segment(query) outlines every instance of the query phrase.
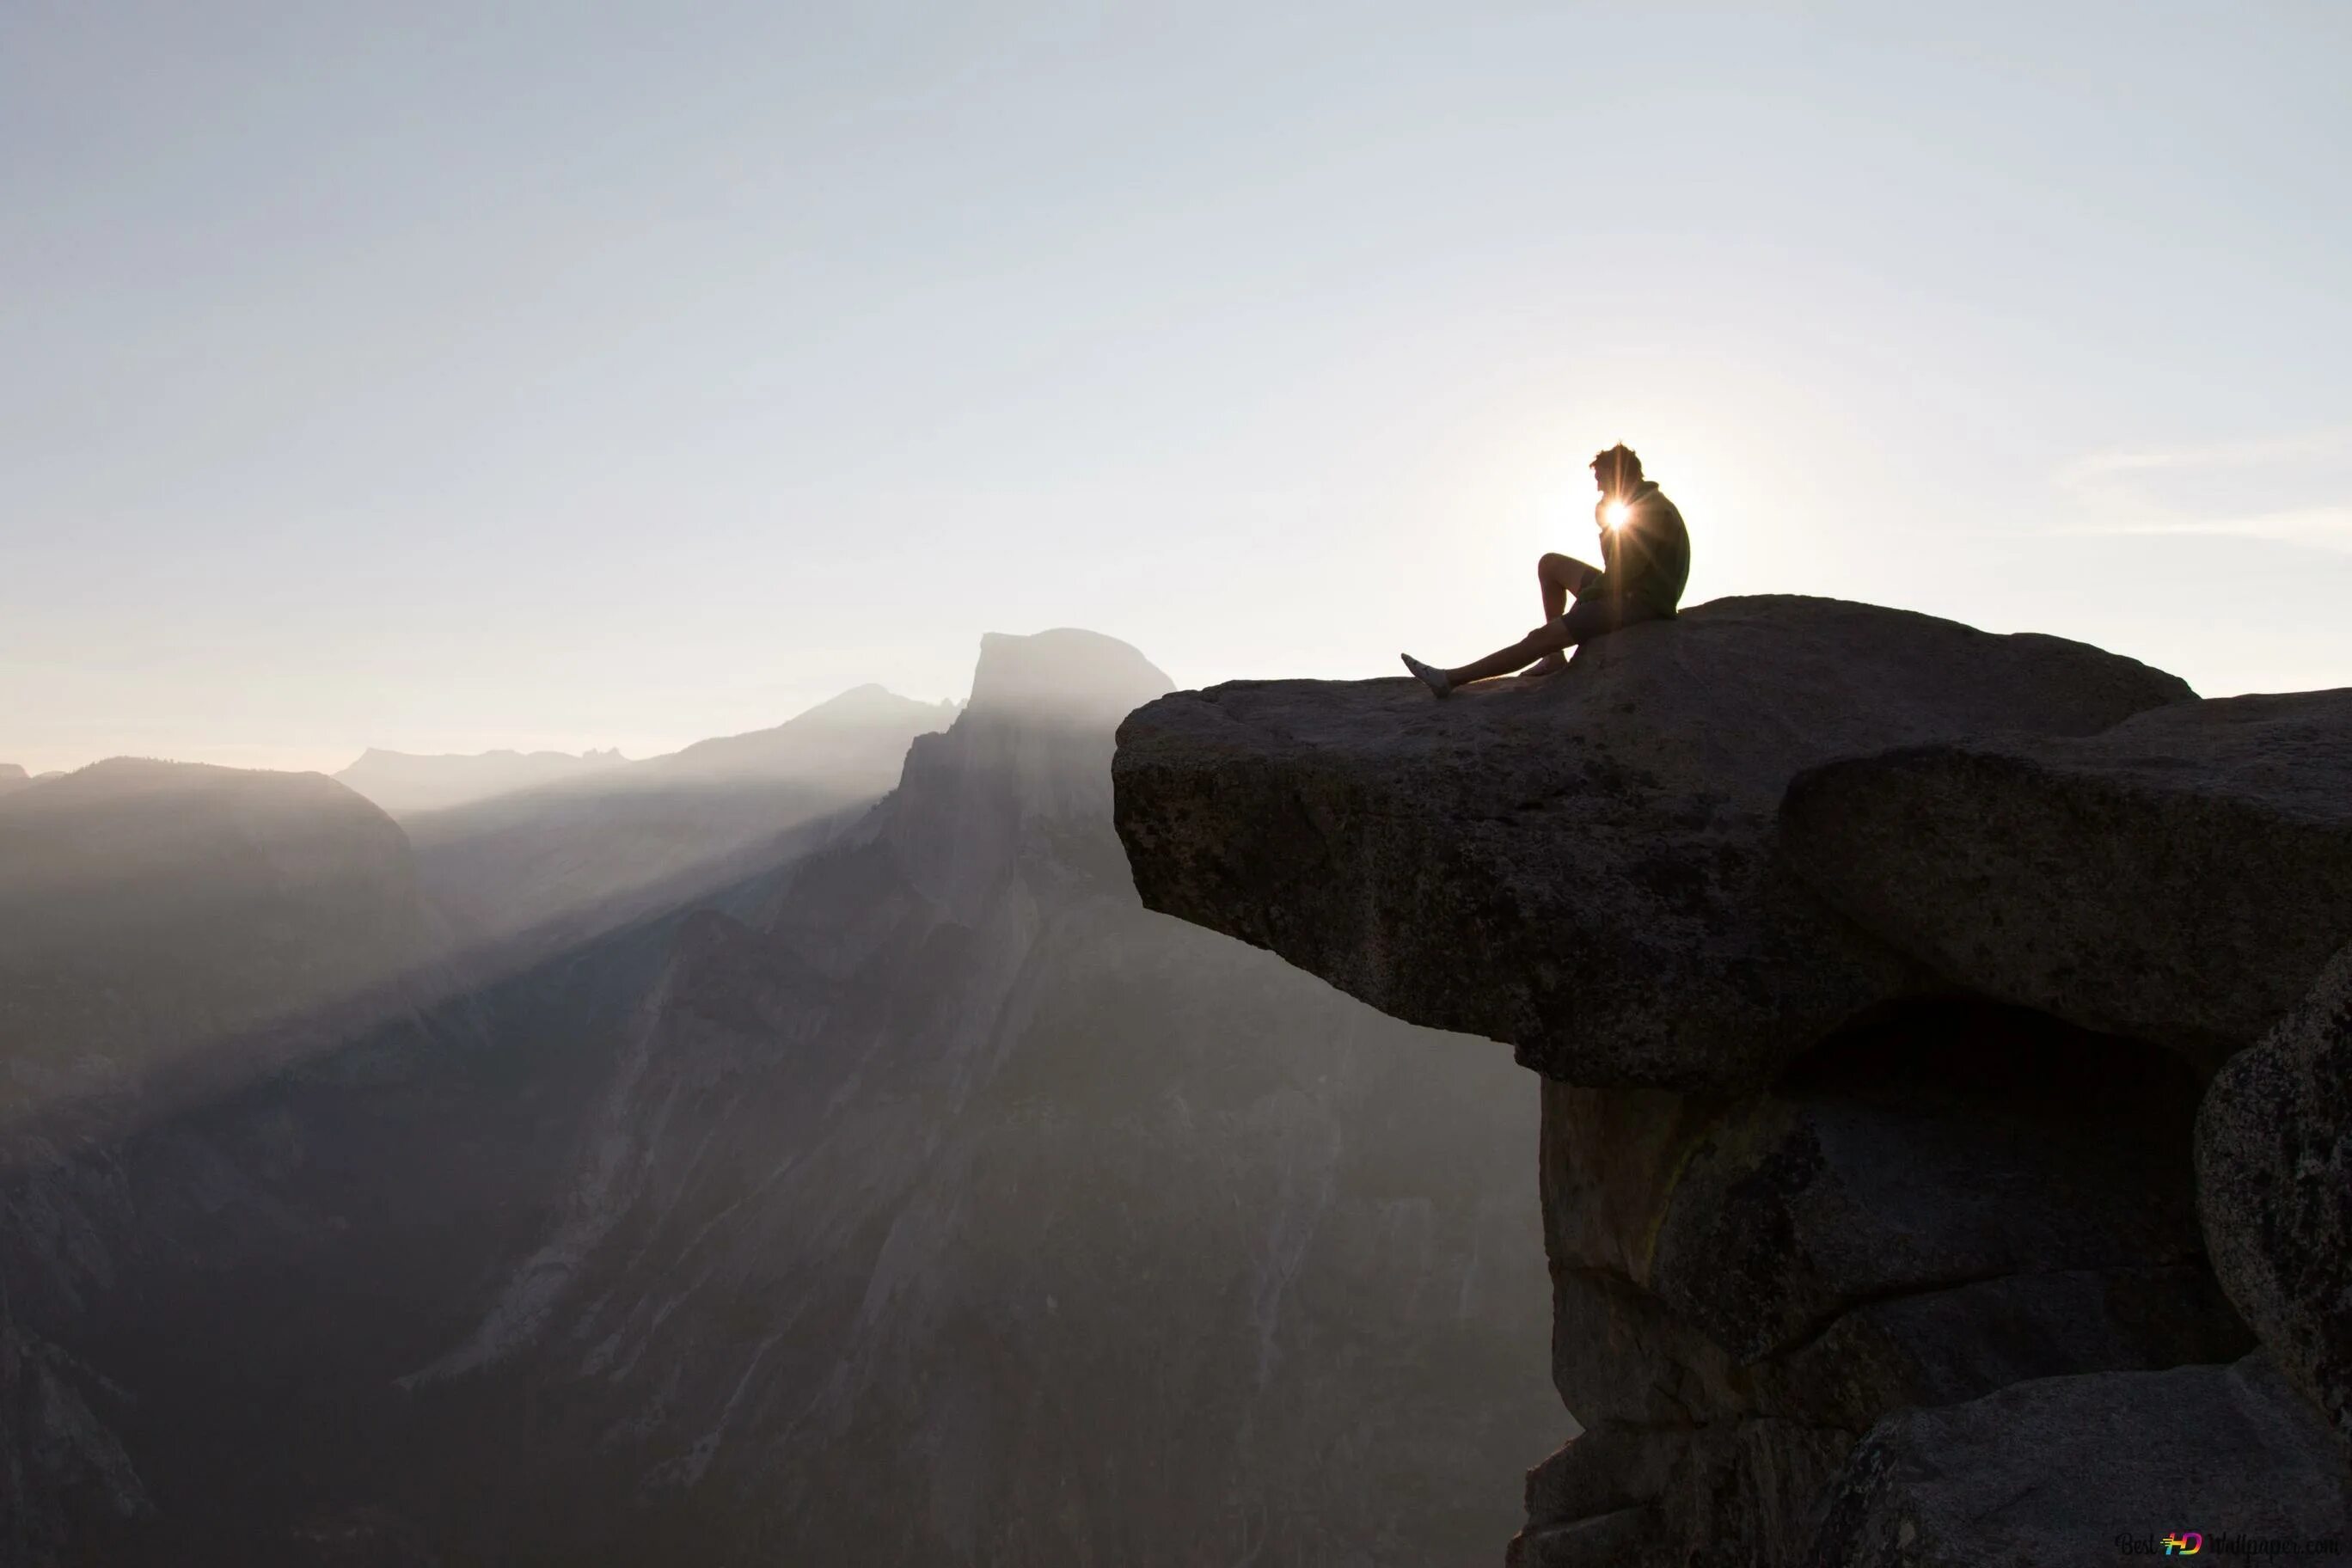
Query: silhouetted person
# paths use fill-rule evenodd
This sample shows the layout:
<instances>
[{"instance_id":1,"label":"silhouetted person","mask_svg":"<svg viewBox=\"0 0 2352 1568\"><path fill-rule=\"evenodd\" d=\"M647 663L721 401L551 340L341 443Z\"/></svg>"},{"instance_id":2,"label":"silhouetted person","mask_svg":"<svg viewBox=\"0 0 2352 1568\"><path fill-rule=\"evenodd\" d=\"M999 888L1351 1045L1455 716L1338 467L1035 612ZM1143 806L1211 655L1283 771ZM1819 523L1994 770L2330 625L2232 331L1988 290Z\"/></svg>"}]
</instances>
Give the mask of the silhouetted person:
<instances>
[{"instance_id":1,"label":"silhouetted person","mask_svg":"<svg viewBox=\"0 0 2352 1568\"><path fill-rule=\"evenodd\" d=\"M1463 667L1441 670L1404 654L1405 666L1440 698L1465 684L1519 671L1546 676L1566 668L1564 649L1638 622L1673 617L1688 575L1689 542L1682 516L1655 483L1643 479L1637 454L1621 444L1596 456L1591 465L1601 497L1595 509L1602 565L1600 569L1565 555L1547 552L1538 562L1538 578L1546 622L1517 643Z\"/></svg>"}]
</instances>

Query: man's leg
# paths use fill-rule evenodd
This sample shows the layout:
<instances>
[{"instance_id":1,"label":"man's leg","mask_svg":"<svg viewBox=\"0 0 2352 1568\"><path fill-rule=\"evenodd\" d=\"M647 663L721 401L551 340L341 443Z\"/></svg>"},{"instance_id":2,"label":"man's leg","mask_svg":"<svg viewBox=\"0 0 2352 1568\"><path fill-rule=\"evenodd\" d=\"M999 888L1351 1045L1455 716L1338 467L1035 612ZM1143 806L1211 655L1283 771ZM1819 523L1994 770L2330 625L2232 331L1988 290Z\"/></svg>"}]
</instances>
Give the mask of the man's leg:
<instances>
[{"instance_id":1,"label":"man's leg","mask_svg":"<svg viewBox=\"0 0 2352 1568\"><path fill-rule=\"evenodd\" d=\"M1581 594L1587 583L1599 574L1597 569L1564 554L1546 553L1538 561L1538 582L1546 623L1556 620L1565 612L1570 598Z\"/></svg>"},{"instance_id":2,"label":"man's leg","mask_svg":"<svg viewBox=\"0 0 2352 1568\"><path fill-rule=\"evenodd\" d=\"M1559 553L1547 553L1538 560L1539 588L1546 625L1558 620L1565 612L1570 598L1581 593L1599 574L1597 568ZM1527 670L1529 675L1550 675L1567 668L1563 654L1555 648Z\"/></svg>"},{"instance_id":3,"label":"man's leg","mask_svg":"<svg viewBox=\"0 0 2352 1568\"><path fill-rule=\"evenodd\" d=\"M1624 626L1655 617L1654 613L1637 604L1616 605L1607 596L1581 600L1561 616L1535 629L1519 641L1472 663L1451 669L1438 669L1402 655L1407 668L1441 697L1462 685L1514 673L1542 655L1556 653Z\"/></svg>"},{"instance_id":4,"label":"man's leg","mask_svg":"<svg viewBox=\"0 0 2352 1568\"><path fill-rule=\"evenodd\" d=\"M1449 686L1456 687L1515 673L1544 655L1561 657L1565 649L1580 642L1588 631L1579 623L1585 618L1570 612L1535 629L1516 643L1469 664L1444 671Z\"/></svg>"}]
</instances>

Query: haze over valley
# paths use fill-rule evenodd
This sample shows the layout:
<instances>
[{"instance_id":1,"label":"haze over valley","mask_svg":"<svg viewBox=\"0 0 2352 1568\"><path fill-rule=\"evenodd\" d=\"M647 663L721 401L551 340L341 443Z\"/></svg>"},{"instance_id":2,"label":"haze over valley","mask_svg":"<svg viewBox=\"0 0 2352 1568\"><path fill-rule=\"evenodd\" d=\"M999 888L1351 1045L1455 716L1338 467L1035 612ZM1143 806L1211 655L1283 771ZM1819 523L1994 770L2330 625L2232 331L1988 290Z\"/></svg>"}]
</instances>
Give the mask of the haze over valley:
<instances>
[{"instance_id":1,"label":"haze over valley","mask_svg":"<svg viewBox=\"0 0 2352 1568\"><path fill-rule=\"evenodd\" d=\"M2329 1556L2352 1539L2352 7L2286 0L1940 4L757 5L86 0L0 7L0 1568L2061 1568L2116 1556Z\"/></svg>"},{"instance_id":2,"label":"haze over valley","mask_svg":"<svg viewBox=\"0 0 2352 1568\"><path fill-rule=\"evenodd\" d=\"M986 639L969 708L944 710L863 688L773 731L394 820L335 781L165 763L107 763L0 801L8 958L5 1284L11 1563L598 1561L1171 1562L1220 1555L1482 1557L1512 1528L1517 1468L1572 1429L1540 1371L1549 1300L1531 1186L1535 1101L1504 1048L1399 1026L1264 955L1139 909L1108 818L1110 729L1167 679L1112 638L1069 631Z\"/></svg>"}]
</instances>

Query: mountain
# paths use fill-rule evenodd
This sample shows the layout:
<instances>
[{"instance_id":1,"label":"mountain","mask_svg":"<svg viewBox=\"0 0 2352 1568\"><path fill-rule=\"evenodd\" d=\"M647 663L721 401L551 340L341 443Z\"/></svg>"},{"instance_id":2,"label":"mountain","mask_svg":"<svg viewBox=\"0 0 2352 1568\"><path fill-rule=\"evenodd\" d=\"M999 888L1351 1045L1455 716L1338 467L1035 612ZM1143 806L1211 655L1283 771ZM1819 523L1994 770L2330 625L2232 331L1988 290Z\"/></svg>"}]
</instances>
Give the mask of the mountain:
<instances>
[{"instance_id":1,"label":"mountain","mask_svg":"<svg viewBox=\"0 0 2352 1568\"><path fill-rule=\"evenodd\" d=\"M499 750L476 754L420 755L372 748L333 777L399 818L468 806L508 795L588 784L594 788L615 784L625 773L628 787L649 788L652 781L707 783L840 780L868 795L888 786L909 736L940 727L953 716L953 704L922 704L870 683L843 693L777 726L696 742L679 752L633 763L615 749L572 753Z\"/></svg>"},{"instance_id":2,"label":"mountain","mask_svg":"<svg viewBox=\"0 0 2352 1568\"><path fill-rule=\"evenodd\" d=\"M698 743L682 752L446 810L409 816L404 824L418 852L422 887L481 967L502 968L583 941L796 853L891 788L910 743L950 721L953 706L918 703L867 685L771 729Z\"/></svg>"},{"instance_id":3,"label":"mountain","mask_svg":"<svg viewBox=\"0 0 2352 1568\"><path fill-rule=\"evenodd\" d=\"M0 796L28 786L32 783L22 764L0 763Z\"/></svg>"},{"instance_id":4,"label":"mountain","mask_svg":"<svg viewBox=\"0 0 2352 1568\"><path fill-rule=\"evenodd\" d=\"M1396 1025L1261 954L1141 910L1110 827L1108 764L1115 718L1170 683L1125 644L1070 631L985 643L970 706L948 731L915 742L898 790L844 839L682 922L570 1181L566 1213L509 1273L471 1331L415 1373L410 1388L459 1406L477 1465L560 1433L552 1458L506 1471L513 1491L466 1530L505 1531L503 1552L603 1552L611 1560L1029 1563L1469 1560L1493 1551L1514 1510L1513 1445L1556 1442L1563 1422L1539 1367L1548 1299L1533 1194L1508 1174L1534 1148L1532 1087L1500 1049ZM593 1450L603 1506L557 1508Z\"/></svg>"},{"instance_id":5,"label":"mountain","mask_svg":"<svg viewBox=\"0 0 2352 1568\"><path fill-rule=\"evenodd\" d=\"M440 952L406 837L382 811L325 776L119 758L0 796L0 1124L90 1100L154 1094L168 1077L244 1071L256 1052L286 1052L345 1034L371 1011L396 1005L397 986Z\"/></svg>"},{"instance_id":6,"label":"mountain","mask_svg":"<svg viewBox=\"0 0 2352 1568\"><path fill-rule=\"evenodd\" d=\"M549 751L521 752L504 749L476 754L421 755L372 748L332 777L396 816L448 808L495 796L589 774L625 764L618 750L593 751L578 755Z\"/></svg>"},{"instance_id":7,"label":"mountain","mask_svg":"<svg viewBox=\"0 0 2352 1568\"><path fill-rule=\"evenodd\" d=\"M212 1269L303 1226L283 1205L260 1197L238 1162L189 1131L208 1105L297 1075L359 1038L395 1033L451 986L405 837L382 811L329 778L118 758L17 789L0 799L0 1563L102 1559L105 1531L154 1519L157 1506L125 1441L141 1433L138 1399L98 1363L120 1372L137 1364L109 1326L126 1324L130 1344L201 1331L180 1316L186 1291L144 1298L141 1268L170 1256ZM264 1149L295 1131L285 1123L261 1130Z\"/></svg>"},{"instance_id":8,"label":"mountain","mask_svg":"<svg viewBox=\"0 0 2352 1568\"><path fill-rule=\"evenodd\" d=\"M1542 1369L1549 1300L1534 1185L1535 1087L1499 1047L1401 1025L1257 952L1140 909L1110 826L1108 763L1117 715L1169 685L1134 649L1083 632L986 642L968 710L908 747L896 789L815 842L739 859L736 876L161 1121L13 1164L0 1183L0 1563L930 1563L1465 1562L1488 1558L1517 1510L1516 1467L1567 1429Z\"/></svg>"},{"instance_id":9,"label":"mountain","mask_svg":"<svg viewBox=\"0 0 2352 1568\"><path fill-rule=\"evenodd\" d=\"M698 742L677 752L648 760L642 771L667 778L717 781L837 778L862 790L879 776L885 788L894 777L908 738L943 727L954 715L954 704L927 704L898 696L874 683L851 689L775 727Z\"/></svg>"}]
</instances>

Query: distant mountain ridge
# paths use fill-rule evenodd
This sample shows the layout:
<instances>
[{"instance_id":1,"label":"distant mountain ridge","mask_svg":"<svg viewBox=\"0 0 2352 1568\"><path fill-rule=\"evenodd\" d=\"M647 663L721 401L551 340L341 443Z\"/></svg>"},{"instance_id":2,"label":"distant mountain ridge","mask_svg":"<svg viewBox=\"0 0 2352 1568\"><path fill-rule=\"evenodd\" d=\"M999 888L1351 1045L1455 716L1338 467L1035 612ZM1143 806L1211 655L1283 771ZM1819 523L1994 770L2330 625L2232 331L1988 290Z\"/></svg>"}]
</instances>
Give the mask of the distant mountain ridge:
<instances>
[{"instance_id":1,"label":"distant mountain ridge","mask_svg":"<svg viewBox=\"0 0 2352 1568\"><path fill-rule=\"evenodd\" d=\"M371 747L357 761L331 776L399 817L451 810L523 792L589 783L592 786L649 787L688 780L704 783L775 777L804 778L813 773L844 771L865 773L878 766L894 774L906 736L942 727L955 716L957 703L922 703L870 682L845 691L779 724L742 733L698 741L675 752L632 760L613 749L573 754L551 750L524 752L504 749L468 754L419 754Z\"/></svg>"},{"instance_id":2,"label":"distant mountain ridge","mask_svg":"<svg viewBox=\"0 0 2352 1568\"><path fill-rule=\"evenodd\" d=\"M862 771L880 763L894 777L907 735L944 728L957 714L955 702L926 703L900 696L870 682L850 689L778 725L730 736L707 739L637 765L643 772L668 778L716 779L757 776L783 768L803 773L814 767L846 767Z\"/></svg>"},{"instance_id":3,"label":"distant mountain ridge","mask_svg":"<svg viewBox=\"0 0 2352 1568\"><path fill-rule=\"evenodd\" d=\"M892 788L912 743L954 720L956 705L919 703L871 685L859 687L770 729L704 741L676 753L603 769L439 811L411 813L402 823L417 849L424 888L470 947L506 963L578 942L774 863L836 818L846 820Z\"/></svg>"},{"instance_id":4,"label":"distant mountain ridge","mask_svg":"<svg viewBox=\"0 0 2352 1568\"><path fill-rule=\"evenodd\" d=\"M331 776L390 812L402 815L457 806L485 798L583 775L627 763L617 749L573 754L551 751L523 752L505 749L473 754L417 754L370 747L356 762Z\"/></svg>"},{"instance_id":5,"label":"distant mountain ridge","mask_svg":"<svg viewBox=\"0 0 2352 1568\"><path fill-rule=\"evenodd\" d=\"M97 1094L140 1094L158 1074L210 1069L222 1045L262 1030L343 1030L391 986L439 956L436 927L421 897L409 841L383 810L325 776L118 757L0 797L0 1110L46 1110Z\"/></svg>"}]
</instances>

